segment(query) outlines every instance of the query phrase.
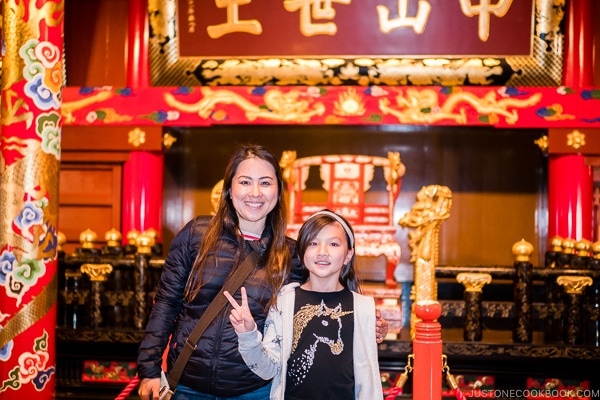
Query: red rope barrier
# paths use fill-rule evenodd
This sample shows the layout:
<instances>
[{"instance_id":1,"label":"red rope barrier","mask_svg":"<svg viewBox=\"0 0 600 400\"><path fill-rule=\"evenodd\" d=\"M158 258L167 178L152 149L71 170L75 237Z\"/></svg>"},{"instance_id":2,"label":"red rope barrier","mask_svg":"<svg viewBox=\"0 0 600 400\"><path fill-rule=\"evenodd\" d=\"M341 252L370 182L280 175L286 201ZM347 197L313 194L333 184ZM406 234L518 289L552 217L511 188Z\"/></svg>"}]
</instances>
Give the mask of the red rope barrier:
<instances>
[{"instance_id":1,"label":"red rope barrier","mask_svg":"<svg viewBox=\"0 0 600 400\"><path fill-rule=\"evenodd\" d=\"M137 375L131 379L127 385L114 400L125 400L129 395L137 386L139 384L140 380L137 376Z\"/></svg>"},{"instance_id":2,"label":"red rope barrier","mask_svg":"<svg viewBox=\"0 0 600 400\"><path fill-rule=\"evenodd\" d=\"M395 400L397 396L399 396L403 394L403 388L401 387L393 387L388 393L385 398L385 400Z\"/></svg>"},{"instance_id":3,"label":"red rope barrier","mask_svg":"<svg viewBox=\"0 0 600 400\"><path fill-rule=\"evenodd\" d=\"M454 390L454 394L457 400L467 400L466 396L464 394L460 389L461 388L457 388L455 389Z\"/></svg>"}]
</instances>

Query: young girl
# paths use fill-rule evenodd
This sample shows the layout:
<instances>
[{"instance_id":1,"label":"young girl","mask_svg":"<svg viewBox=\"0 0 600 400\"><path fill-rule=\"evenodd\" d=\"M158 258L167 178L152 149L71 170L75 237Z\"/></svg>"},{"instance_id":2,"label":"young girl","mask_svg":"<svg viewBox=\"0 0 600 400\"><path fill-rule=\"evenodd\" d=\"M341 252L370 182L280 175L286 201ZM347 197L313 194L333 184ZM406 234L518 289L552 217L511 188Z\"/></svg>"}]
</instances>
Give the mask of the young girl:
<instances>
[{"instance_id":1,"label":"young girl","mask_svg":"<svg viewBox=\"0 0 600 400\"><path fill-rule=\"evenodd\" d=\"M258 330L250 311L245 288L241 288L241 305L229 293L225 294L232 306L230 320L238 335L239 349L245 362L253 372L264 379L273 379L270 396L271 400L346 399L374 400L383 398L376 341L375 299L357 293L359 289L355 268L354 234L350 225L343 217L329 210L322 210L312 215L300 229L297 241L297 249L304 268L308 269L309 277L303 284L294 283L284 286L279 293L276 306L271 307L265 325L264 339Z\"/></svg>"}]
</instances>

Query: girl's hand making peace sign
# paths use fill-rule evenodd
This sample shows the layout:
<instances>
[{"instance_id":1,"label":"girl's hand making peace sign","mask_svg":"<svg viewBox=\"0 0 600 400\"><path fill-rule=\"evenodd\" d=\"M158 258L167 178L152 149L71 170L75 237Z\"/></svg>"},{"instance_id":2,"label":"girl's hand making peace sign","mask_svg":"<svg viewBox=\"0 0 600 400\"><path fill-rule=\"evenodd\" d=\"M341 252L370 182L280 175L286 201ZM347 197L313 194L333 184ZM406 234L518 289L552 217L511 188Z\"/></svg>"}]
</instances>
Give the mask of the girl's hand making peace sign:
<instances>
[{"instance_id":1,"label":"girl's hand making peace sign","mask_svg":"<svg viewBox=\"0 0 600 400\"><path fill-rule=\"evenodd\" d=\"M252 316L248 306L248 299L245 287L241 287L241 292L242 302L240 306L237 302L227 290L224 294L233 308L232 309L229 318L236 332L241 333L252 331L256 329L256 324Z\"/></svg>"}]
</instances>

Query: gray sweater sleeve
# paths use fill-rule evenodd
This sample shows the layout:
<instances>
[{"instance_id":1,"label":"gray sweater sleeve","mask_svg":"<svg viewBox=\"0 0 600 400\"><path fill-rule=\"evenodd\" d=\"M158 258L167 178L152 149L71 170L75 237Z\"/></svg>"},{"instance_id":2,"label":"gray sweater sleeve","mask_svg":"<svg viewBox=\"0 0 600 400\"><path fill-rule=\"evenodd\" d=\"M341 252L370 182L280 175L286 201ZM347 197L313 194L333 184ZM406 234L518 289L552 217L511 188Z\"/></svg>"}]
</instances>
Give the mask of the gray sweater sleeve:
<instances>
[{"instance_id":1,"label":"gray sweater sleeve","mask_svg":"<svg viewBox=\"0 0 600 400\"><path fill-rule=\"evenodd\" d=\"M248 367L257 375L266 380L271 379L276 375L280 374L282 354L281 343L282 335L278 330L281 326L280 319L281 321L281 312L274 307L270 308L265 324L264 336L256 330L250 332L238 333L239 350Z\"/></svg>"}]
</instances>

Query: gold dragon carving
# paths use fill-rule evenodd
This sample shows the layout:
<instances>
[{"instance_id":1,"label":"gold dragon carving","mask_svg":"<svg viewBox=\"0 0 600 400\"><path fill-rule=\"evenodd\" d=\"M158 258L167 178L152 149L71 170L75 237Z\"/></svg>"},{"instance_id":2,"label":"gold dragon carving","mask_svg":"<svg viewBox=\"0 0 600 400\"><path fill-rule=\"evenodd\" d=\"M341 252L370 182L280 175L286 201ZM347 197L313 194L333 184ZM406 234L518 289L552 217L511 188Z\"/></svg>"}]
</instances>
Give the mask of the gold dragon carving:
<instances>
[{"instance_id":1,"label":"gold dragon carving","mask_svg":"<svg viewBox=\"0 0 600 400\"><path fill-rule=\"evenodd\" d=\"M21 122L25 122L27 130L31 127L34 117L33 112L29 109L29 105L25 102L23 98L18 97L18 94L12 89L7 89L5 99L2 110L3 112L3 125L7 126L10 125Z\"/></svg>"},{"instance_id":2,"label":"gold dragon carving","mask_svg":"<svg viewBox=\"0 0 600 400\"><path fill-rule=\"evenodd\" d=\"M310 101L301 99L302 93L298 90L292 90L286 93L276 89L269 90L264 94L263 99L266 107L257 105L249 101L242 96L230 90L214 90L208 87L201 87L203 98L196 103L192 104L182 102L169 93L165 94L165 102L179 111L187 113L196 113L203 119L209 118L217 104L231 104L240 108L244 111L247 118L251 121L261 118L278 121L291 122L308 122L313 116L325 114L325 106L321 103L312 104Z\"/></svg>"},{"instance_id":3,"label":"gold dragon carving","mask_svg":"<svg viewBox=\"0 0 600 400\"><path fill-rule=\"evenodd\" d=\"M94 94L81 99L69 102L63 102L61 109L61 113L64 118L66 123L71 123L75 121L73 114L75 112L97 103L100 103L111 98L113 96L113 92L106 90L102 90Z\"/></svg>"},{"instance_id":4,"label":"gold dragon carving","mask_svg":"<svg viewBox=\"0 0 600 400\"><path fill-rule=\"evenodd\" d=\"M437 300L437 284L435 280L435 267L438 263L439 245L439 232L442 222L449 218L452 201L452 192L447 186L429 185L421 188L417 194L417 199L410 211L400 218L398 224L405 228L415 228L408 234L411 253L410 261L414 264L414 284L415 296L413 304L423 300ZM411 312L411 326L415 320L414 313Z\"/></svg>"},{"instance_id":5,"label":"gold dragon carving","mask_svg":"<svg viewBox=\"0 0 600 400\"><path fill-rule=\"evenodd\" d=\"M492 122L500 116L504 117L508 124L515 124L519 118L519 114L514 108L526 108L537 104L541 99L541 94L537 93L532 95L528 98L499 97L495 91L490 91L482 97L469 92L458 91L449 95L445 102L441 104L436 90L430 89L407 89L406 94L401 91L396 97L396 108L390 104L389 98L379 99L379 107L383 114L393 115L402 123L433 123L443 120L451 120L459 124L467 124L466 110L464 106L468 105L474 109L481 115L488 116Z\"/></svg>"},{"instance_id":6,"label":"gold dragon carving","mask_svg":"<svg viewBox=\"0 0 600 400\"><path fill-rule=\"evenodd\" d=\"M55 27L62 21L62 3L46 2L40 8L36 7L37 2L33 1L29 2L29 7L26 12L25 7L26 2L12 1L4 2L3 9L4 18L6 23L2 24L3 34L3 39L7 42L4 47L7 53L2 57L2 88L7 94L7 100L2 106L2 119L5 126L25 121L29 129L33 120L33 115L28 106L11 88L17 81L21 80L24 67L24 62L19 53L20 46L25 43L26 38L39 38L41 21L50 27ZM52 18L55 14L58 18Z\"/></svg>"},{"instance_id":7,"label":"gold dragon carving","mask_svg":"<svg viewBox=\"0 0 600 400\"><path fill-rule=\"evenodd\" d=\"M292 176L292 166L297 157L297 152L293 150L289 150L283 152L279 162L279 164L283 171L283 175L284 181L293 184L295 183L295 177Z\"/></svg>"},{"instance_id":8,"label":"gold dragon carving","mask_svg":"<svg viewBox=\"0 0 600 400\"><path fill-rule=\"evenodd\" d=\"M54 155L45 153L39 149L34 149L18 162L14 163L9 166L3 166L0 182L0 196L3 200L0 210L3 220L3 226L11 226L22 207L23 199L26 195L31 197L31 201L46 201L43 199L53 199L49 206L44 209L45 219L57 221L58 203L54 200L58 198L58 188L53 185L46 186L45 183L51 181L51 177L59 175L59 166ZM28 239L10 230L0 230L0 243L9 243L14 249L14 253L18 260L24 259L50 259L55 256L54 249L51 245L52 235L42 229L42 224L32 228L32 237ZM45 253L43 249L50 249Z\"/></svg>"},{"instance_id":9,"label":"gold dragon carving","mask_svg":"<svg viewBox=\"0 0 600 400\"><path fill-rule=\"evenodd\" d=\"M35 1L26 2L13 0L4 2L3 10L5 22L2 27L3 31L3 40L12 42L5 45L6 53L3 58L3 70L2 89L10 88L13 84L21 79L24 66L23 60L18 53L21 45L25 43L25 38L39 38L42 20L49 27L56 27L61 22L63 15L63 6L62 2L45 2L39 8L35 5L39 3ZM27 3L29 4L29 9L24 9ZM7 30L15 30L12 32L7 32Z\"/></svg>"}]
</instances>

